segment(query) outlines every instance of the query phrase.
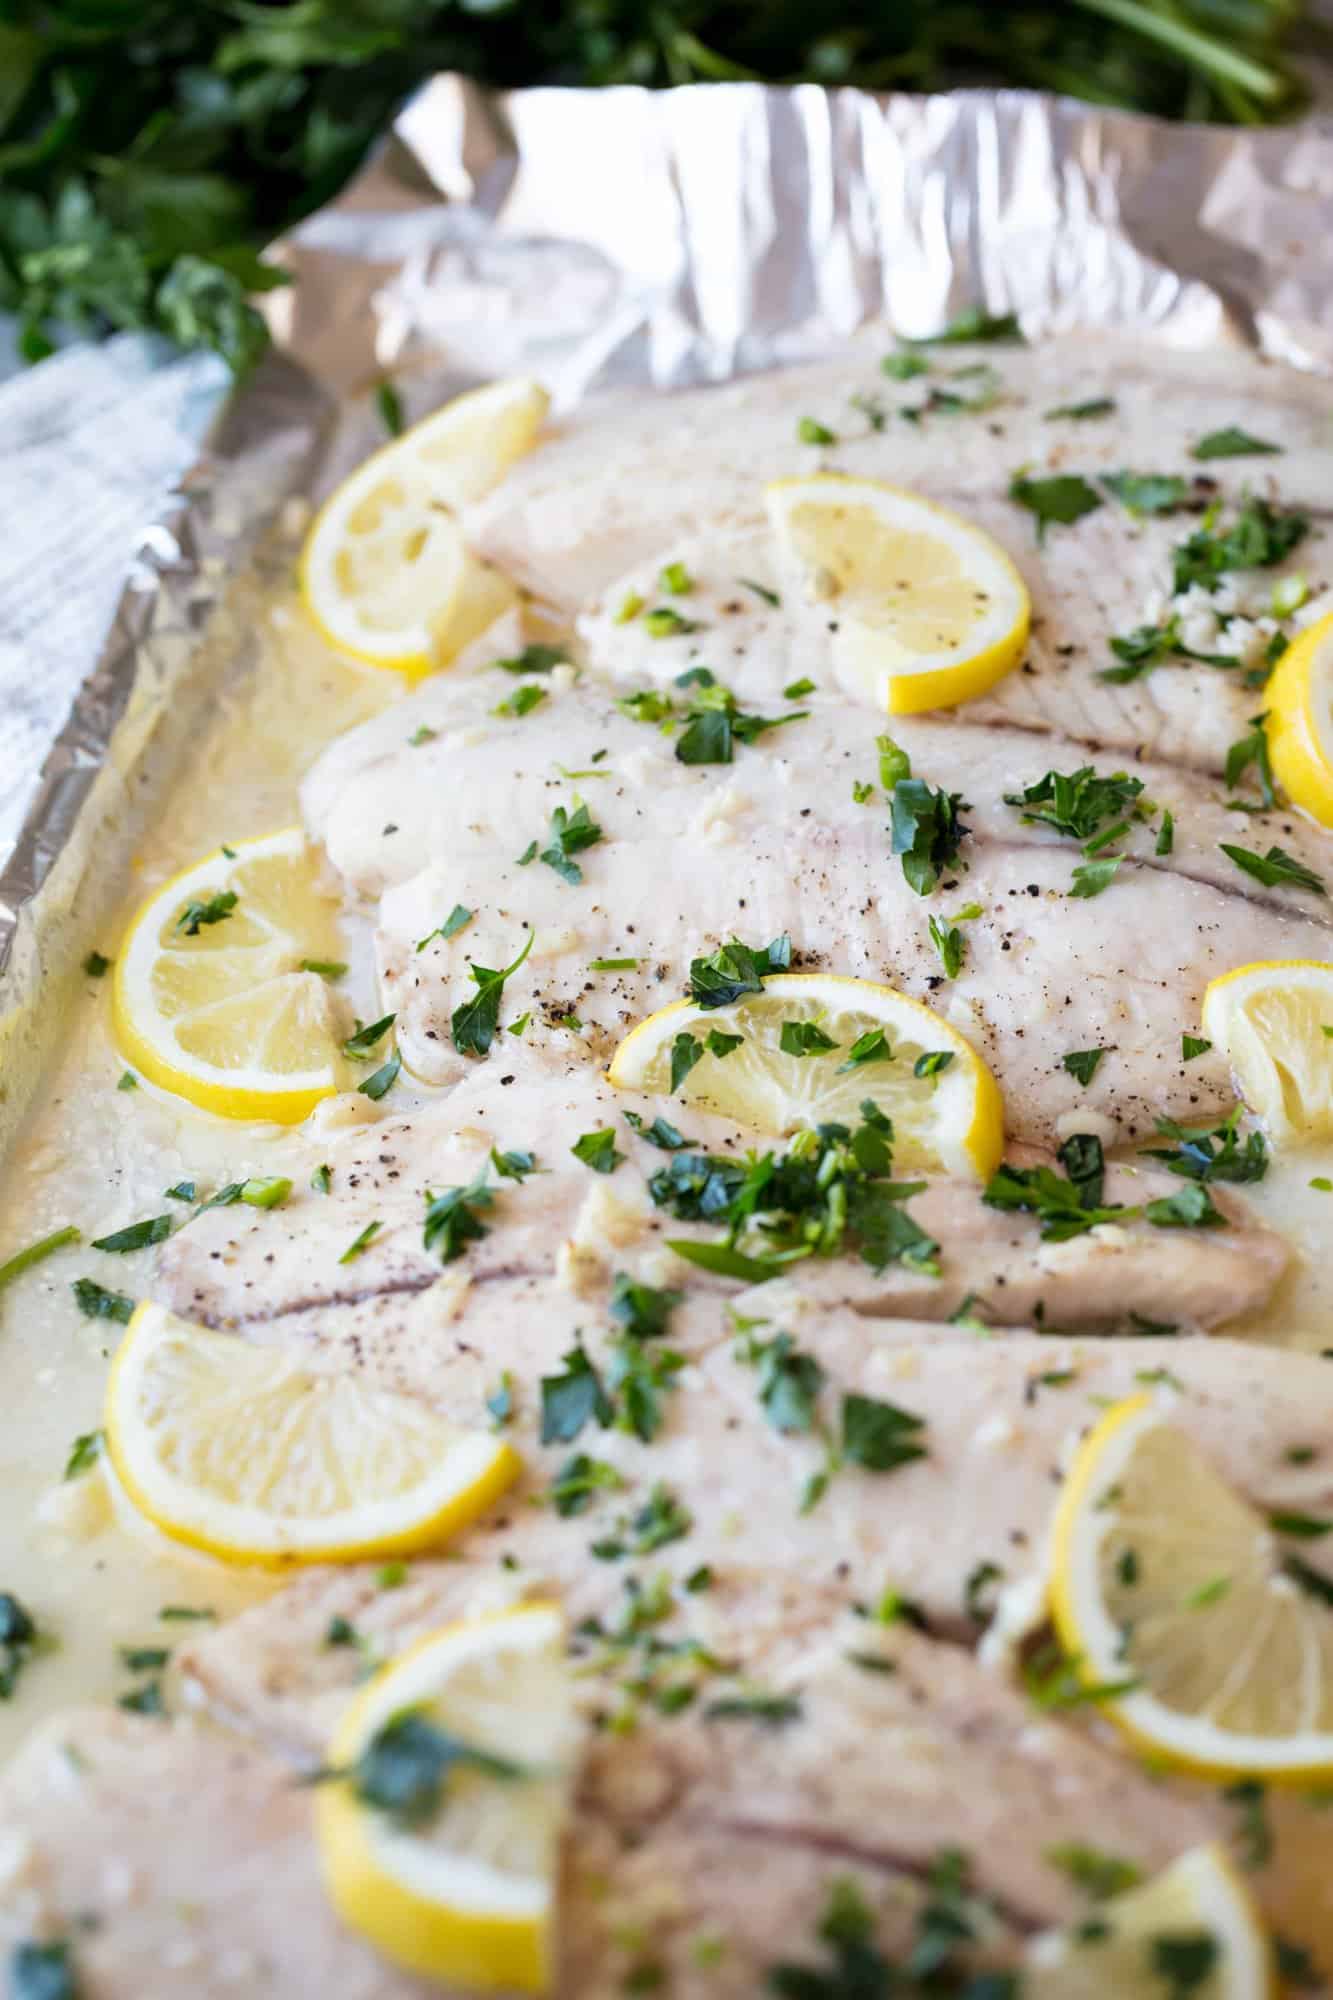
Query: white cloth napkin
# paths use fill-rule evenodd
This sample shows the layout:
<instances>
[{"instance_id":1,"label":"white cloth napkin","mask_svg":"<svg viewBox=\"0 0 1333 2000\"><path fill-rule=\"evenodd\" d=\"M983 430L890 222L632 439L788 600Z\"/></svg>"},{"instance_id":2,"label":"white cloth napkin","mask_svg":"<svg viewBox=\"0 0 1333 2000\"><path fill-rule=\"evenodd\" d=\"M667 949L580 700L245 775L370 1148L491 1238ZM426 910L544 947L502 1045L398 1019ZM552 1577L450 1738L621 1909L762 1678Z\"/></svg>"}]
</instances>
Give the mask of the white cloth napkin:
<instances>
[{"instance_id":1,"label":"white cloth napkin","mask_svg":"<svg viewBox=\"0 0 1333 2000\"><path fill-rule=\"evenodd\" d=\"M101 346L76 345L0 383L0 864L12 847L40 765L102 643L137 536L193 457L226 382L226 370L211 354L185 357L157 338L127 333Z\"/></svg>"}]
</instances>

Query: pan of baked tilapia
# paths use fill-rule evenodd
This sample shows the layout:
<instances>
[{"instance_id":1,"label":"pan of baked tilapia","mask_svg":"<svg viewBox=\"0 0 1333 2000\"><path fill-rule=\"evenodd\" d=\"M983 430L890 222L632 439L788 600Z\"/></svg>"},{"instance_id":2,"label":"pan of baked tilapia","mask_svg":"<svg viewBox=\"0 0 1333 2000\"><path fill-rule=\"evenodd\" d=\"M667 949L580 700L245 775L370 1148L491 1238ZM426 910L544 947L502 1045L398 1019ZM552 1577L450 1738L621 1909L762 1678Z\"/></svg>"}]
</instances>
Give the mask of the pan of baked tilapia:
<instances>
[{"instance_id":1,"label":"pan of baked tilapia","mask_svg":"<svg viewBox=\"0 0 1333 2000\"><path fill-rule=\"evenodd\" d=\"M557 419L539 380L511 375L440 406L359 464L281 545L253 602L254 665L203 718L182 775L139 842L124 903L97 912L58 1066L36 1094L6 1182L6 1565L0 1575L0 1935L16 2000L250 1993L753 1996L1250 1996L1317 1989L1333 1955L1333 1372L1327 1216L1333 1213L1333 559L1327 386L1244 355L1187 353L1104 333L1022 345L1012 324L973 313L958 337L910 343L871 327L834 359L703 390L595 394Z\"/></svg>"}]
</instances>

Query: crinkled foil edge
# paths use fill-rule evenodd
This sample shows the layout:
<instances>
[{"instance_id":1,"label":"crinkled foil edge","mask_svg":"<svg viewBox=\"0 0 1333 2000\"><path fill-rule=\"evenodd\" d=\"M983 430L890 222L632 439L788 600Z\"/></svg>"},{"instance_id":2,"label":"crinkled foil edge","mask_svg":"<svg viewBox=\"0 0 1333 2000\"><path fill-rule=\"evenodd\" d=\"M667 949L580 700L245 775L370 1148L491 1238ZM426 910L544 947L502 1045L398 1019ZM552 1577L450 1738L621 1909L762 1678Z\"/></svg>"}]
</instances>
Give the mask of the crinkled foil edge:
<instances>
[{"instance_id":1,"label":"crinkled foil edge","mask_svg":"<svg viewBox=\"0 0 1333 2000\"><path fill-rule=\"evenodd\" d=\"M331 421L331 401L309 374L275 354L218 414L200 457L140 536L102 653L77 692L68 717L44 762L35 797L0 880L0 1145L8 1143L53 1052L79 967L145 823L188 752L201 705L249 642L245 628L227 612L232 585L252 560L285 498L311 477Z\"/></svg>"}]
</instances>

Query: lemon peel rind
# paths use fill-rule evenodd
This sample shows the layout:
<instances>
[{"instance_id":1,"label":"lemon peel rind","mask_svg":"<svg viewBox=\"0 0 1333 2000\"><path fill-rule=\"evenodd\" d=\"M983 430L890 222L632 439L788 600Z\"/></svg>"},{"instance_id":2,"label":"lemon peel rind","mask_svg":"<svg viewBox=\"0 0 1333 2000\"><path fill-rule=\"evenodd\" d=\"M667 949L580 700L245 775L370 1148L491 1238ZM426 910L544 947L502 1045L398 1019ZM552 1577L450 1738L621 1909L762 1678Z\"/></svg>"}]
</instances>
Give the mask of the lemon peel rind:
<instances>
[{"instance_id":1,"label":"lemon peel rind","mask_svg":"<svg viewBox=\"0 0 1333 2000\"><path fill-rule=\"evenodd\" d=\"M322 1787L314 1805L320 1862L328 1892L343 1921L403 1969L474 1990L548 1991L554 1977L554 1899L547 1884L523 1914L471 1908L430 1898L385 1870L395 1857L396 1843L384 1836L344 1783ZM554 1640L563 1639L564 1617L556 1606L538 1599L519 1608L493 1612L425 1636L371 1680L345 1712L335 1732L327 1761L335 1767L352 1763L374 1731L389 1715L430 1691L411 1687L414 1669L451 1642L483 1640L500 1625L515 1630L517 1620Z\"/></svg>"},{"instance_id":2,"label":"lemon peel rind","mask_svg":"<svg viewBox=\"0 0 1333 2000\"><path fill-rule=\"evenodd\" d=\"M1074 1580L1095 1577L1098 1510L1091 1489L1114 1486L1144 1430L1169 1422L1169 1411L1158 1396L1147 1392L1118 1402L1106 1411L1084 1440L1064 1483L1052 1522L1050 1608L1056 1632L1082 1684L1092 1689L1126 1677L1126 1663L1116 1657L1119 1635L1097 1596ZM1167 1708L1148 1693L1132 1691L1098 1703L1098 1710L1147 1753L1176 1771L1210 1779L1261 1778L1276 1785L1305 1783L1333 1774L1333 1733L1300 1739L1320 1746L1316 1755L1284 1760L1274 1752L1270 1738L1236 1736ZM1091 1535L1093 1540L1080 1564L1078 1545ZM1171 1717L1170 1728L1164 1733L1158 1718ZM1113 1516L1105 1512L1099 1517L1109 1523Z\"/></svg>"},{"instance_id":3,"label":"lemon peel rind","mask_svg":"<svg viewBox=\"0 0 1333 2000\"><path fill-rule=\"evenodd\" d=\"M127 1440L127 1418L135 1410L134 1388L159 1329L169 1335L171 1315L153 1302L144 1302L133 1313L110 1367L104 1409L105 1443L115 1474L127 1498L143 1518L170 1540L234 1565L277 1568L412 1555L439 1548L486 1510L510 1487L521 1470L521 1459L511 1445L481 1432L461 1439L461 1445L473 1448L452 1489L445 1488L422 1518L369 1534L347 1534L345 1515L320 1524L305 1535L278 1530L266 1541L252 1532L228 1535L199 1521L199 1503L189 1504L190 1489L182 1482L142 1476ZM220 1518L228 1511L228 1502L215 1502L211 1511ZM466 1479L461 1475L473 1458L477 1467ZM258 1511L236 1508L233 1518Z\"/></svg>"}]
</instances>

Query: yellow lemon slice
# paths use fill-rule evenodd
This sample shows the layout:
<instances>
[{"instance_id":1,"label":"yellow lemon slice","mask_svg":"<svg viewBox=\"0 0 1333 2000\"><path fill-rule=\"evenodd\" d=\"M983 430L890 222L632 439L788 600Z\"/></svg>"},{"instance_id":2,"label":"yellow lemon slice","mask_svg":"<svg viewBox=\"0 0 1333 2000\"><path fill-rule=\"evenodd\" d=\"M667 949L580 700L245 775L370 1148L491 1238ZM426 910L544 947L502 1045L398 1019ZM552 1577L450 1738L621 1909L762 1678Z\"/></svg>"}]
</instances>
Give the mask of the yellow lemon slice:
<instances>
[{"instance_id":1,"label":"yellow lemon slice","mask_svg":"<svg viewBox=\"0 0 1333 2000\"><path fill-rule=\"evenodd\" d=\"M563 1619L555 1606L536 1603L431 1634L366 1685L343 1716L327 1757L327 1769L349 1774L323 1786L316 1797L316 1829L326 1885L341 1918L399 1966L464 1990L547 1991L553 1978L557 1857L578 1733L564 1653ZM401 1748L415 1752L405 1781Z\"/></svg>"},{"instance_id":2,"label":"yellow lemon slice","mask_svg":"<svg viewBox=\"0 0 1333 2000\"><path fill-rule=\"evenodd\" d=\"M998 543L969 521L918 495L871 479L825 474L773 482L764 490L769 517L786 564L803 578L807 595L829 611L834 667L847 690L896 715L954 706L986 692L1020 661L1030 630L1030 600L1022 577Z\"/></svg>"},{"instance_id":3,"label":"yellow lemon slice","mask_svg":"<svg viewBox=\"0 0 1333 2000\"><path fill-rule=\"evenodd\" d=\"M1162 2000L1167 1993L1188 1991L1193 2000L1265 2000L1274 1991L1270 1946L1254 1904L1219 1846L1211 1845L1189 1851L1148 1883L1097 1906L1095 1921L1041 1934L1030 1943L1020 1985L1024 2000Z\"/></svg>"},{"instance_id":4,"label":"yellow lemon slice","mask_svg":"<svg viewBox=\"0 0 1333 2000\"><path fill-rule=\"evenodd\" d=\"M163 885L136 914L117 958L112 998L116 1032L123 1054L147 1079L207 1110L230 1117L294 1123L340 1086L343 1074L338 1016L325 977L303 967L337 962L341 951L336 903L319 888L317 856L298 827L218 850Z\"/></svg>"},{"instance_id":5,"label":"yellow lemon slice","mask_svg":"<svg viewBox=\"0 0 1333 2000\"><path fill-rule=\"evenodd\" d=\"M1084 1684L1108 1691L1100 1706L1121 1727L1174 1765L1210 1774L1325 1778L1333 1768L1333 1585L1311 1561L1308 1542L1284 1543L1280 1531L1230 1488L1161 1404L1146 1394L1114 1404L1085 1440L1064 1483L1052 1531L1052 1606L1058 1633Z\"/></svg>"},{"instance_id":6,"label":"yellow lemon slice","mask_svg":"<svg viewBox=\"0 0 1333 2000\"><path fill-rule=\"evenodd\" d=\"M779 973L764 977L762 992L713 1010L685 1000L663 1008L637 1025L617 1048L608 1073L613 1084L661 1095L672 1094L759 1131L782 1136L826 1121L857 1125L861 1102L870 1098L895 1124L895 1164L987 1179L999 1162L1003 1147L1003 1104L994 1077L967 1040L928 1008L890 987L869 981L821 974Z\"/></svg>"},{"instance_id":7,"label":"yellow lemon slice","mask_svg":"<svg viewBox=\"0 0 1333 2000\"><path fill-rule=\"evenodd\" d=\"M1274 775L1290 799L1326 826L1333 826L1333 617L1331 613L1302 632L1285 651L1265 689L1266 729Z\"/></svg>"},{"instance_id":8,"label":"yellow lemon slice","mask_svg":"<svg viewBox=\"0 0 1333 2000\"><path fill-rule=\"evenodd\" d=\"M1252 963L1215 978L1206 989L1202 1012L1203 1034L1227 1057L1245 1103L1265 1125L1276 1145L1296 1145L1333 1136L1333 965L1317 961L1293 960Z\"/></svg>"},{"instance_id":9,"label":"yellow lemon slice","mask_svg":"<svg viewBox=\"0 0 1333 2000\"><path fill-rule=\"evenodd\" d=\"M331 644L361 660L398 671L414 681L448 660L510 601L494 572L467 555L458 523L457 510L487 493L535 440L550 401L538 382L513 377L460 396L374 454L339 486L314 519L303 550L300 577L304 606Z\"/></svg>"},{"instance_id":10,"label":"yellow lemon slice","mask_svg":"<svg viewBox=\"0 0 1333 2000\"><path fill-rule=\"evenodd\" d=\"M182 1321L159 1306L145 1303L132 1317L110 1371L104 1419L108 1451L121 1484L133 1504L166 1535L234 1562L276 1564L355 1559L434 1548L480 1513L515 1479L520 1462L511 1447L487 1432L460 1429L419 1400L370 1387L355 1375L313 1372L288 1355Z\"/></svg>"}]
</instances>

